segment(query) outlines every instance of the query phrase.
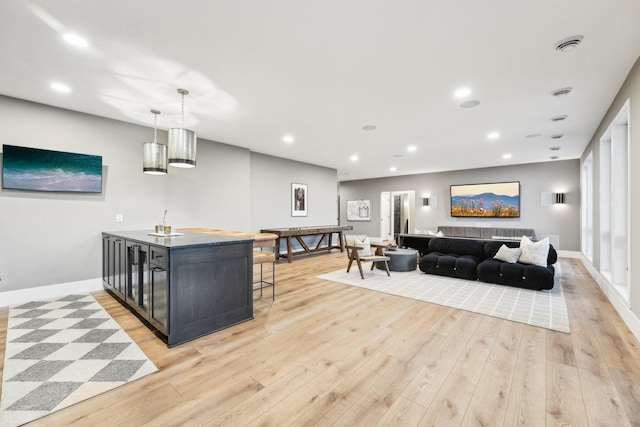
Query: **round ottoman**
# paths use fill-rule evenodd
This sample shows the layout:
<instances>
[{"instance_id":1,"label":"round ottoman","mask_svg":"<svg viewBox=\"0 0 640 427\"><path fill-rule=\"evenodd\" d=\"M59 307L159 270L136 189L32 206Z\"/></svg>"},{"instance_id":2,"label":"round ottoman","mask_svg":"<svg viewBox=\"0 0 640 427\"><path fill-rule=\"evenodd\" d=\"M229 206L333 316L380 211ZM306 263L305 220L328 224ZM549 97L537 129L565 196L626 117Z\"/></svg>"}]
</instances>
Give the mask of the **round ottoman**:
<instances>
[{"instance_id":1,"label":"round ottoman","mask_svg":"<svg viewBox=\"0 0 640 427\"><path fill-rule=\"evenodd\" d=\"M405 272L417 270L417 261L418 251L411 249L387 249L383 251L385 256L389 257L388 266L390 271ZM384 269L384 263L380 262L376 262L376 268L380 269Z\"/></svg>"}]
</instances>

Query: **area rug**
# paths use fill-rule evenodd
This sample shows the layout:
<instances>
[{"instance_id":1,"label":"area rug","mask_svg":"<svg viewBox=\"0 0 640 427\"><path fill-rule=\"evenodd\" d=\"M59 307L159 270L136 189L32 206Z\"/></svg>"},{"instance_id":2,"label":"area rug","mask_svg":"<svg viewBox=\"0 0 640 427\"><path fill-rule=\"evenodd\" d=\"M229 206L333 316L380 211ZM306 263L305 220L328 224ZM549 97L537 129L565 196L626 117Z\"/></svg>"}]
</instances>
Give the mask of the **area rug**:
<instances>
[{"instance_id":1,"label":"area rug","mask_svg":"<svg viewBox=\"0 0 640 427\"><path fill-rule=\"evenodd\" d=\"M526 289L426 274L418 270L411 272L392 272L389 278L384 270L365 270L365 280L361 279L357 268L349 273L344 269L318 276L318 278L427 302L487 315L567 333L570 331L567 309L561 282L559 264L556 268L554 288L548 291L534 291Z\"/></svg>"},{"instance_id":2,"label":"area rug","mask_svg":"<svg viewBox=\"0 0 640 427\"><path fill-rule=\"evenodd\" d=\"M0 426L5 427L21 425L122 385L156 371L156 367L130 338L90 294L68 296L47 301L38 301L10 307L2 379L2 395L0 403Z\"/></svg>"}]
</instances>

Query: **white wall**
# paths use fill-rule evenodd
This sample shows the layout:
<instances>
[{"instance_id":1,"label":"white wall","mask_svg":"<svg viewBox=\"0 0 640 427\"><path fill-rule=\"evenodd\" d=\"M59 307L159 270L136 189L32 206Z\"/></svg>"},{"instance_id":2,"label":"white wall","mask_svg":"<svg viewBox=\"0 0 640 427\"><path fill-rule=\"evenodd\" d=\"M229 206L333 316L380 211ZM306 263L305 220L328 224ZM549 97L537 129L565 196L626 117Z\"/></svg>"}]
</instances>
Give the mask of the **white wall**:
<instances>
[{"instance_id":1,"label":"white wall","mask_svg":"<svg viewBox=\"0 0 640 427\"><path fill-rule=\"evenodd\" d=\"M337 190L337 170L333 169L304 163L291 161L280 158L252 152L251 157L251 198L253 207L251 213L251 231L258 231L264 228L276 228L310 226L338 225ZM292 183L307 184L308 217L291 217L291 187Z\"/></svg>"},{"instance_id":2,"label":"white wall","mask_svg":"<svg viewBox=\"0 0 640 427\"><path fill-rule=\"evenodd\" d=\"M568 160L540 163L401 176L397 177L340 182L340 210L341 224L353 225L354 232L378 236L380 217L380 193L384 191L400 191L415 190L416 203L414 222L410 226L410 230L427 228L434 229L441 225L534 228L538 236L551 235L560 237L559 249L575 251L580 250L580 185L579 160ZM450 214L450 184L468 184L507 181L520 181L521 191L521 218L503 219L452 218ZM372 218L371 222L347 221L346 208L347 200L370 199L372 204ZM541 192L566 192L566 205L542 206L541 199ZM437 207L422 207L422 196L437 196Z\"/></svg>"},{"instance_id":3,"label":"white wall","mask_svg":"<svg viewBox=\"0 0 640 427\"><path fill-rule=\"evenodd\" d=\"M630 213L629 217L630 263L630 281L629 304L620 301L616 304L616 295L614 291L604 288L605 292L639 339L640 337L640 214L640 150L640 57L630 72L600 124L591 141L585 150L581 159L583 163L591 152L593 155L594 189L600 189L600 140L626 101L630 99L629 118L629 184ZM600 268L600 214L601 196L599 192L594 191L594 242L593 261L589 266L591 271L598 272ZM585 256L584 262L589 263Z\"/></svg>"}]
</instances>

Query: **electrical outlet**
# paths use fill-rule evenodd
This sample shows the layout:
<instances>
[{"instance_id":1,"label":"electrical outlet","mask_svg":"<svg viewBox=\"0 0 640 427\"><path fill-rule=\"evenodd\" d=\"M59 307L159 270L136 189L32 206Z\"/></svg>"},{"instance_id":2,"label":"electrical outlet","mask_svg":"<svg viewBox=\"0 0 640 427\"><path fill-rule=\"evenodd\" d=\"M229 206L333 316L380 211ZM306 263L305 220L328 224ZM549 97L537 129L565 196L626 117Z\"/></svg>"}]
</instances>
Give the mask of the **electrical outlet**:
<instances>
[{"instance_id":1,"label":"electrical outlet","mask_svg":"<svg viewBox=\"0 0 640 427\"><path fill-rule=\"evenodd\" d=\"M121 214L116 214L116 222L120 223L123 222L123 215Z\"/></svg>"}]
</instances>

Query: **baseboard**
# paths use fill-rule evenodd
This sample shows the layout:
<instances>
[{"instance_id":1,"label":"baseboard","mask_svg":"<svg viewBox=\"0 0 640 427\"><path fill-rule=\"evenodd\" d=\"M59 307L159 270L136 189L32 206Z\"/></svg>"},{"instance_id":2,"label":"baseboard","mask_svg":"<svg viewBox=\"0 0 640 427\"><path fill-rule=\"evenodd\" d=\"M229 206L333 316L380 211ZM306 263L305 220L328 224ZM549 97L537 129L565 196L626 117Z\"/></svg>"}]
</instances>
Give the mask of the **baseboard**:
<instances>
[{"instance_id":1,"label":"baseboard","mask_svg":"<svg viewBox=\"0 0 640 427\"><path fill-rule=\"evenodd\" d=\"M640 320L631 310L627 304L622 298L619 293L595 268L591 262L580 252L580 259L587 270L593 278L619 314L634 336L640 341Z\"/></svg>"},{"instance_id":2,"label":"baseboard","mask_svg":"<svg viewBox=\"0 0 640 427\"><path fill-rule=\"evenodd\" d=\"M581 254L582 253L578 251L558 250L557 251L558 257L565 258L569 258L580 259L582 258Z\"/></svg>"},{"instance_id":3,"label":"baseboard","mask_svg":"<svg viewBox=\"0 0 640 427\"><path fill-rule=\"evenodd\" d=\"M0 301L2 301L2 306L12 306L36 300L67 295L73 293L86 293L101 290L103 289L101 278L58 284L32 288L9 291L4 292L0 292Z\"/></svg>"}]
</instances>

